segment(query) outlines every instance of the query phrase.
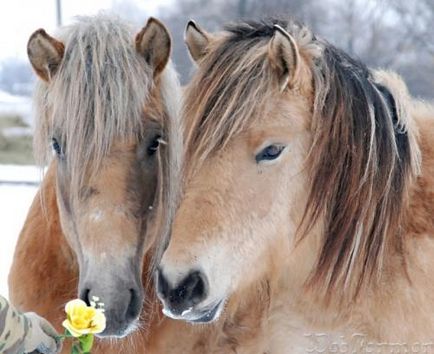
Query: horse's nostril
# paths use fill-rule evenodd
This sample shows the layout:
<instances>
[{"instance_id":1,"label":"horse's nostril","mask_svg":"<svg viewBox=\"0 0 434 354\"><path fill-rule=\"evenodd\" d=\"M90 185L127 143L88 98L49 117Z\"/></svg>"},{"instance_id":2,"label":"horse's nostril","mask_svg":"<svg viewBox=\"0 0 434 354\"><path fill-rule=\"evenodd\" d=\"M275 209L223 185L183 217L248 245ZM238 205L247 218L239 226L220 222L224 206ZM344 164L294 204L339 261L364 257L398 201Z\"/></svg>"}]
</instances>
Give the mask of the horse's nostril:
<instances>
[{"instance_id":1,"label":"horse's nostril","mask_svg":"<svg viewBox=\"0 0 434 354\"><path fill-rule=\"evenodd\" d=\"M198 271L193 271L186 277L175 287L171 287L163 272L160 269L157 274L157 287L160 298L165 301L166 305L169 306L173 313L181 313L186 310L203 301L207 295L207 283L203 274Z\"/></svg>"},{"instance_id":2,"label":"horse's nostril","mask_svg":"<svg viewBox=\"0 0 434 354\"><path fill-rule=\"evenodd\" d=\"M136 289L129 289L130 295L130 301L127 310L126 315L127 319L132 318L134 318L138 316L141 309L141 305L142 299L139 293Z\"/></svg>"},{"instance_id":3,"label":"horse's nostril","mask_svg":"<svg viewBox=\"0 0 434 354\"><path fill-rule=\"evenodd\" d=\"M179 288L183 288L183 291L185 291L185 297L187 301L194 305L200 302L205 298L206 294L206 285L202 275L203 274L197 271L190 274L184 281Z\"/></svg>"},{"instance_id":4,"label":"horse's nostril","mask_svg":"<svg viewBox=\"0 0 434 354\"><path fill-rule=\"evenodd\" d=\"M87 306L90 306L90 298L89 300L90 289L86 288L80 292L80 294L79 298L85 302L86 302Z\"/></svg>"},{"instance_id":5,"label":"horse's nostril","mask_svg":"<svg viewBox=\"0 0 434 354\"><path fill-rule=\"evenodd\" d=\"M162 298L166 298L169 294L170 289L169 284L163 273L161 269L158 269L157 272L157 290L159 294L160 294Z\"/></svg>"}]
</instances>

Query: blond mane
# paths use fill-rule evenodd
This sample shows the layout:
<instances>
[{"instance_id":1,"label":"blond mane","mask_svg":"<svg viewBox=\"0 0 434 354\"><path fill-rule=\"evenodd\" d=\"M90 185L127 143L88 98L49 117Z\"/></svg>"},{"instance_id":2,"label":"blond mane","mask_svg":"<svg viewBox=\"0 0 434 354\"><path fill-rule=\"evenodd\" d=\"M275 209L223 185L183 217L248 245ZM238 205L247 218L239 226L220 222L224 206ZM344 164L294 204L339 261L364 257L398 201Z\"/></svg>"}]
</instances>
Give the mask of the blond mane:
<instances>
[{"instance_id":1,"label":"blond mane","mask_svg":"<svg viewBox=\"0 0 434 354\"><path fill-rule=\"evenodd\" d=\"M102 14L94 17L79 17L74 24L60 29L56 37L65 44L65 54L56 74L49 84L39 81L35 93L36 127L34 141L34 149L37 160L41 165L50 162L52 154L50 143L53 138L57 139L62 148L66 165L71 174L72 185L80 186L90 163L95 171L115 141L135 140L143 133L144 119L144 107L148 93L152 84L152 73L145 61L135 50L134 41L135 34L128 24L113 16Z\"/></svg>"}]
</instances>

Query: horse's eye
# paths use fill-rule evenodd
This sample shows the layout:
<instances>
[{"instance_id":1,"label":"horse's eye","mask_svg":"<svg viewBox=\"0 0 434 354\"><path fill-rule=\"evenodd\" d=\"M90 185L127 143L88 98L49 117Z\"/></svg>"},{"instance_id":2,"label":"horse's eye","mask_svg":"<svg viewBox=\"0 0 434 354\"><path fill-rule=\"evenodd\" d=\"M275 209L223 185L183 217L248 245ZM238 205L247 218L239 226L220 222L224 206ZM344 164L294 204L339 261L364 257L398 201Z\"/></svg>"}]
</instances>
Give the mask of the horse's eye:
<instances>
[{"instance_id":1,"label":"horse's eye","mask_svg":"<svg viewBox=\"0 0 434 354\"><path fill-rule=\"evenodd\" d=\"M62 155L62 149L59 143L56 138L52 138L52 147L55 152L58 156Z\"/></svg>"},{"instance_id":2,"label":"horse's eye","mask_svg":"<svg viewBox=\"0 0 434 354\"><path fill-rule=\"evenodd\" d=\"M283 150L284 150L285 146L281 145L274 145L274 144L266 147L256 155L255 159L257 163L262 162L260 161L274 160L279 157Z\"/></svg>"},{"instance_id":3,"label":"horse's eye","mask_svg":"<svg viewBox=\"0 0 434 354\"><path fill-rule=\"evenodd\" d=\"M161 137L162 136L157 136L157 137L153 139L149 146L147 148L147 152L149 156L153 156L157 152L160 145Z\"/></svg>"}]
</instances>

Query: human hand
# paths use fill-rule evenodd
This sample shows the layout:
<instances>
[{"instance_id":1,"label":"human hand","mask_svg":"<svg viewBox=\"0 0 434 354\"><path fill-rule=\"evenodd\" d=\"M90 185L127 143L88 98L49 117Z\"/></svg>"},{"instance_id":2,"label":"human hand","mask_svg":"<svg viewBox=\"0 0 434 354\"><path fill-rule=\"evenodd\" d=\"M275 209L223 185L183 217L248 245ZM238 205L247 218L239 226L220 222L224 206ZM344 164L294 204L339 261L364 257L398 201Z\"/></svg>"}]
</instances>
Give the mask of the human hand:
<instances>
[{"instance_id":1,"label":"human hand","mask_svg":"<svg viewBox=\"0 0 434 354\"><path fill-rule=\"evenodd\" d=\"M55 354L60 352L62 346L61 342L58 338L58 335L56 331L47 320L39 316L36 313L31 312L23 314L29 322L29 328L24 344L24 353L32 353Z\"/></svg>"}]
</instances>

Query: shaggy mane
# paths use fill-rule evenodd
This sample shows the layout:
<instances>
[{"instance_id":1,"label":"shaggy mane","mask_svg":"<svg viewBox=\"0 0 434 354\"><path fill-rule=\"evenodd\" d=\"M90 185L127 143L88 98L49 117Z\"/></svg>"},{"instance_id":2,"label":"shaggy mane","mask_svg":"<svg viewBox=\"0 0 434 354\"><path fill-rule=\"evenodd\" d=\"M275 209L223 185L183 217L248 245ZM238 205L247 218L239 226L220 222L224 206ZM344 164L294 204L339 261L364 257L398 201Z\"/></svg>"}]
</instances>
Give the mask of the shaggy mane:
<instances>
[{"instance_id":1,"label":"shaggy mane","mask_svg":"<svg viewBox=\"0 0 434 354\"><path fill-rule=\"evenodd\" d=\"M78 17L76 23L60 29L56 37L65 44L65 54L57 72L52 81L48 84L40 80L36 89L34 102L37 116L34 142L35 154L39 163L46 164L52 156L50 142L54 138L58 141L64 152L63 158L71 175L72 185L78 188L83 182L84 174L89 172L87 167L91 165L93 170L97 169L115 141L137 140L143 132L144 124L144 107L152 82L152 73L145 61L137 52L134 45L134 33L128 25L117 18L106 14L102 14L94 17Z\"/></svg>"},{"instance_id":2,"label":"shaggy mane","mask_svg":"<svg viewBox=\"0 0 434 354\"><path fill-rule=\"evenodd\" d=\"M346 289L347 296L354 297L373 276L381 274L385 247L392 247L402 254L402 236L401 231L407 186L412 176L417 173L419 164L415 133L405 109L406 93L392 85L360 62L323 40L314 36L307 28L292 21L268 20L263 22L245 22L228 26L222 34L216 37L199 65L198 71L188 89L185 99L187 170L196 169L208 156L225 147L229 141L255 123L255 117L261 116L260 108L267 99L279 92L267 61L267 45L274 33L274 24L279 24L294 37L304 58L309 58L313 80L314 98L311 129L313 140L306 165L310 182L310 192L299 235L303 238L321 219L322 245L316 267L307 284L321 290L326 295L337 289Z\"/></svg>"}]
</instances>

